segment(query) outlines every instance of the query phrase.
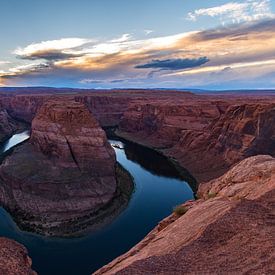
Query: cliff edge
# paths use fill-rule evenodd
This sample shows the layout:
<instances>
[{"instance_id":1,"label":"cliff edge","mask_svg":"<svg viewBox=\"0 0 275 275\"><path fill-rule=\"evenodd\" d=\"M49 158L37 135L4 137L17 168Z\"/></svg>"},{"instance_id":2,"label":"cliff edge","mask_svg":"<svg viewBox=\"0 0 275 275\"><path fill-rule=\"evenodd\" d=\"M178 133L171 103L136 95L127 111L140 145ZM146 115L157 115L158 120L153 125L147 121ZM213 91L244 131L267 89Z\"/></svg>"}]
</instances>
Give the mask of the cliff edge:
<instances>
[{"instance_id":1,"label":"cliff edge","mask_svg":"<svg viewBox=\"0 0 275 275\"><path fill-rule=\"evenodd\" d=\"M223 176L202 185L198 193L200 199L196 201L190 201L181 206L180 213L174 213L164 220L139 243L127 253L121 256L99 270L95 274L204 274L271 274L275 272L275 238L274 234L275 222L275 211L274 207L275 195L275 159L270 156L260 155L245 159L236 165Z\"/></svg>"}]
</instances>

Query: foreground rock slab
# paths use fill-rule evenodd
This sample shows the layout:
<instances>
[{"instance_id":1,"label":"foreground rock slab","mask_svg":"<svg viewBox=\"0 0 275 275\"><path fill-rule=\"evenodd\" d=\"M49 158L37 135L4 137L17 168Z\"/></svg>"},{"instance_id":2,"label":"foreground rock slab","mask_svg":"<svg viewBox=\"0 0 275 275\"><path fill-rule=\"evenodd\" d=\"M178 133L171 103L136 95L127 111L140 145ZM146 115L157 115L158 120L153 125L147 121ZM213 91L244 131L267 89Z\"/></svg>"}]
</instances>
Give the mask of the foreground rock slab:
<instances>
[{"instance_id":1,"label":"foreground rock slab","mask_svg":"<svg viewBox=\"0 0 275 275\"><path fill-rule=\"evenodd\" d=\"M138 244L128 252L96 272L95 274L229 274L273 274L275 270L275 238L274 234L275 224L275 211L274 207L275 197L275 159L270 156L260 155L243 160L221 177L203 185L199 192L200 200L188 202L182 206L186 213L181 216L175 213L164 220Z\"/></svg>"},{"instance_id":2,"label":"foreground rock slab","mask_svg":"<svg viewBox=\"0 0 275 275\"><path fill-rule=\"evenodd\" d=\"M14 241L4 238L0 238L0 274L3 275L34 275L38 274L36 272L32 270L31 265L32 265L32 261L29 257L26 248L20 244Z\"/></svg>"}]
</instances>

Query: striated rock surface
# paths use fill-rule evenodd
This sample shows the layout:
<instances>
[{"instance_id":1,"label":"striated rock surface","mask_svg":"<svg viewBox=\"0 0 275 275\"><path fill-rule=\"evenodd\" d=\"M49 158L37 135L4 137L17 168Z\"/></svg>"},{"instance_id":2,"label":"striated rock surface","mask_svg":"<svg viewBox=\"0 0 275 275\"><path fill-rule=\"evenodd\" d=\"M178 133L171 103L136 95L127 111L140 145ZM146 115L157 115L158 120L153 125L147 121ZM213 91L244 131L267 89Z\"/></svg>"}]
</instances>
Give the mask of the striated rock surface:
<instances>
[{"instance_id":1,"label":"striated rock surface","mask_svg":"<svg viewBox=\"0 0 275 275\"><path fill-rule=\"evenodd\" d=\"M105 133L100 127L96 120L83 104L73 101L59 100L47 101L40 109L32 123L32 128L30 141L18 147L5 159L0 168L0 201L4 207L10 211L22 228L33 230L42 234L61 235L69 235L83 231L105 218L106 214L111 215L119 210L123 202L125 205L125 198L121 199L121 190L117 183L116 175L119 170L116 166L115 154L106 137Z\"/></svg>"},{"instance_id":2,"label":"striated rock surface","mask_svg":"<svg viewBox=\"0 0 275 275\"><path fill-rule=\"evenodd\" d=\"M201 186L199 192L201 199L188 202L182 206L187 212L181 216L174 214L164 220L138 244L128 252L99 270L94 274L233 274L273 274L275 270L275 238L274 234L275 224L275 212L274 208L275 196L275 159L270 156L261 155L248 158L236 165L223 176Z\"/></svg>"},{"instance_id":3,"label":"striated rock surface","mask_svg":"<svg viewBox=\"0 0 275 275\"><path fill-rule=\"evenodd\" d=\"M260 154L269 154L275 157L275 127L273 127L275 120L275 103L271 98L270 103L264 100L246 99L251 103L243 103L243 98L224 101L218 100L211 98L200 98L187 99L184 101L158 100L154 102L138 102L132 103L121 119L117 133L119 136L156 148L166 155L174 159L182 166L188 169L193 176L200 182L212 179L221 175L229 169L232 165L249 156Z\"/></svg>"},{"instance_id":4,"label":"striated rock surface","mask_svg":"<svg viewBox=\"0 0 275 275\"><path fill-rule=\"evenodd\" d=\"M76 96L75 99L76 101L84 103L87 107L95 116L99 122L102 127L110 127L118 125L119 122L123 114L126 110L131 99L127 97L104 96L91 96L85 95L87 96Z\"/></svg>"},{"instance_id":5,"label":"striated rock surface","mask_svg":"<svg viewBox=\"0 0 275 275\"><path fill-rule=\"evenodd\" d=\"M0 238L0 274L3 275L36 275L37 273L31 269L32 261L28 256L28 254L26 248L20 244L14 241L4 238Z\"/></svg>"}]
</instances>

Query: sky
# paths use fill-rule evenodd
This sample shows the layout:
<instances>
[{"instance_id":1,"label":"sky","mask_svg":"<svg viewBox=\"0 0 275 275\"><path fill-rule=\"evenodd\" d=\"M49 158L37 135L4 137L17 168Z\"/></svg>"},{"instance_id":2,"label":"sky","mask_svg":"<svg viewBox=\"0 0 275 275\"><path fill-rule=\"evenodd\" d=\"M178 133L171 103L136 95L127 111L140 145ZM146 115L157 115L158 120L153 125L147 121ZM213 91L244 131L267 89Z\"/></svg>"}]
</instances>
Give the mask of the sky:
<instances>
[{"instance_id":1,"label":"sky","mask_svg":"<svg viewBox=\"0 0 275 275\"><path fill-rule=\"evenodd\" d=\"M211 89L275 89L275 0L238 0L234 1L214 0L142 0L136 1L122 0L20 0L0 0L0 86L41 86L95 88L168 88Z\"/></svg>"}]
</instances>

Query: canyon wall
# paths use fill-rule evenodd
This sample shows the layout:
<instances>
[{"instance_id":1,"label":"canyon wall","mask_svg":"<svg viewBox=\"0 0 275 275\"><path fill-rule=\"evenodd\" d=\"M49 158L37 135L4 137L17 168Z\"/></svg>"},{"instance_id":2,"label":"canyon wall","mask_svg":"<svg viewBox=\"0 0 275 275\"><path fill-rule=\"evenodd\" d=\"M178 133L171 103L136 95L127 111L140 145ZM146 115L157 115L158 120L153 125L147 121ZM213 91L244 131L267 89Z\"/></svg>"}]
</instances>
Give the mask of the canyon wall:
<instances>
[{"instance_id":1,"label":"canyon wall","mask_svg":"<svg viewBox=\"0 0 275 275\"><path fill-rule=\"evenodd\" d=\"M196 201L190 201L181 206L181 212L176 212L164 220L138 244L128 252L97 271L95 275L104 274L192 274L271 274L275 273L274 225L275 213L274 209L275 185L275 159L270 156L259 155L245 159L221 177L210 182L203 184L199 190L200 199Z\"/></svg>"},{"instance_id":2,"label":"canyon wall","mask_svg":"<svg viewBox=\"0 0 275 275\"><path fill-rule=\"evenodd\" d=\"M97 119L102 127L110 127L117 126L124 112L127 110L130 99L126 97L98 96L76 96L75 99L76 101L84 103Z\"/></svg>"},{"instance_id":3,"label":"canyon wall","mask_svg":"<svg viewBox=\"0 0 275 275\"><path fill-rule=\"evenodd\" d=\"M263 100L255 103L253 99L248 103L244 103L243 99L223 101L210 99L206 100L202 98L202 100L171 101L166 101L158 100L154 102L136 102L132 103L124 114L119 124L117 135L157 149L167 156L177 161L180 165L184 167L200 182L209 180L219 176L229 169L232 165L249 156L260 154L268 154L275 156L275 113L275 101L268 102Z\"/></svg>"}]
</instances>

